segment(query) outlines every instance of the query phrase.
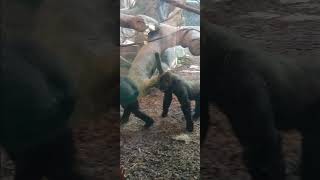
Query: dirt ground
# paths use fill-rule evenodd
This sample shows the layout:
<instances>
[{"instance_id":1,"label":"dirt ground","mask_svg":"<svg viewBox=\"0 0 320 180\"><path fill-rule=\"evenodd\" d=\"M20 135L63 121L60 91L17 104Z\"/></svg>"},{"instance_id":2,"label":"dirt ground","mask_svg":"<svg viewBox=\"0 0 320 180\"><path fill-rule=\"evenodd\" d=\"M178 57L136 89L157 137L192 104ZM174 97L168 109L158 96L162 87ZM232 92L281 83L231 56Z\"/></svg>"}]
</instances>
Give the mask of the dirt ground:
<instances>
[{"instance_id":1,"label":"dirt ground","mask_svg":"<svg viewBox=\"0 0 320 180\"><path fill-rule=\"evenodd\" d=\"M125 170L125 175L127 179L161 179L165 180L170 179L186 179L190 180L195 179L200 179L200 147L199 140L200 124L199 120L194 123L194 132L187 135L191 138L186 141L172 139L179 135L185 134L185 121L177 99L174 97L168 116L165 118L161 118L163 95L164 94L157 89L153 89L149 95L140 99L141 109L155 120L154 126L150 129L144 129L143 126L144 122L133 116L130 117L130 121L120 128L121 132L120 148L121 150L121 163ZM183 65L174 69L175 73L179 74L186 79L191 81L195 80L199 80L200 74L199 57L191 57L182 62ZM188 70L193 72L183 72Z\"/></svg>"},{"instance_id":2,"label":"dirt ground","mask_svg":"<svg viewBox=\"0 0 320 180\"><path fill-rule=\"evenodd\" d=\"M281 3L275 0L266 1L258 0L253 1L249 0L245 1L241 0L232 0L228 2L224 1L217 3L206 1L202 1L202 19L206 18L215 23L228 27L243 36L256 42L259 46L267 51L279 53L291 57L306 60L320 57L320 2L315 0L305 0L301 3L290 3L294 0L282 1L287 3ZM212 107L210 113L212 117L210 120L212 124L209 129L209 139L201 149L201 179L230 180L250 180L248 175L241 159L241 149L238 142L233 135L226 117L215 107ZM283 144L287 167L288 179L299 179L299 156L301 152L300 146L301 138L297 132L283 132L284 141Z\"/></svg>"}]
</instances>

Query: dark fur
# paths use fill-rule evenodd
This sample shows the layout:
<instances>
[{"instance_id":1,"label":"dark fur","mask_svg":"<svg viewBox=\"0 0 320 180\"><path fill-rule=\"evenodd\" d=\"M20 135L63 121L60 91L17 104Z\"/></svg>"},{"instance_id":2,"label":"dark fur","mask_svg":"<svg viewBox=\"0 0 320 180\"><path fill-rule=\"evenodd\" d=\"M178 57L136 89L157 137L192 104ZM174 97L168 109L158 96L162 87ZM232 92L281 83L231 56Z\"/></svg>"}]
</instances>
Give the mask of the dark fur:
<instances>
[{"instance_id":1,"label":"dark fur","mask_svg":"<svg viewBox=\"0 0 320 180\"><path fill-rule=\"evenodd\" d=\"M14 161L16 166L16 171L15 180L39 180L44 176L51 180L59 180L82 179L75 172L73 167L74 145L71 132L67 125L69 117L73 111L75 100L73 87L64 69L64 65L57 59L43 49L31 42L13 42L7 43L1 42L1 48L2 52L0 61L1 69L0 75L1 83L1 104L0 109L1 113L0 126L0 145L3 146Z\"/></svg>"},{"instance_id":2,"label":"dark fur","mask_svg":"<svg viewBox=\"0 0 320 180\"><path fill-rule=\"evenodd\" d=\"M139 92L135 84L129 78L125 77L121 77L120 80L120 97L120 103L124 110L123 116L121 117L121 121L122 123L126 123L129 119L131 113L132 113L139 118L145 122L145 127L149 127L153 125L154 121L153 119L144 113L140 111L139 103L137 99ZM128 102L127 100L128 97L132 97L135 99Z\"/></svg>"},{"instance_id":3,"label":"dark fur","mask_svg":"<svg viewBox=\"0 0 320 180\"><path fill-rule=\"evenodd\" d=\"M256 48L245 40L221 27L202 21L201 49L204 53L202 55L202 84L206 87L203 92L203 107L208 107L208 103L216 103L226 114L229 118L235 134L238 138L244 149L244 158L247 166L254 180L284 180L285 176L284 163L281 146L281 140L278 129L297 129L303 134L302 173L302 180L320 179L320 168L319 164L320 160L320 130L320 61L303 60L299 61L264 52ZM208 120L206 117L201 125L202 140L204 139L208 126Z\"/></svg>"},{"instance_id":4,"label":"dark fur","mask_svg":"<svg viewBox=\"0 0 320 180\"><path fill-rule=\"evenodd\" d=\"M192 119L196 119L200 117L200 83L198 82L193 84L190 82L188 82L177 75L173 73L169 72L165 72L164 74L160 75L159 86L160 90L164 92L163 108L162 117L166 117L168 113L170 105L172 101L172 94L174 94L178 99L186 121L186 127L187 131L193 131L193 123ZM195 100L196 104L195 111L193 117L191 114L191 100Z\"/></svg>"},{"instance_id":5,"label":"dark fur","mask_svg":"<svg viewBox=\"0 0 320 180\"><path fill-rule=\"evenodd\" d=\"M176 95L181 106L182 111L183 111L186 122L186 130L192 133L193 129L193 123L192 119L197 120L200 116L200 83L199 81L192 83L188 82L177 75L171 72L164 72L162 67L160 55L159 53L155 53L156 66L159 72L159 89L164 92L163 108L162 117L166 117L168 113L172 100L172 94ZM195 100L196 102L195 112L192 117L191 112L191 100Z\"/></svg>"}]
</instances>

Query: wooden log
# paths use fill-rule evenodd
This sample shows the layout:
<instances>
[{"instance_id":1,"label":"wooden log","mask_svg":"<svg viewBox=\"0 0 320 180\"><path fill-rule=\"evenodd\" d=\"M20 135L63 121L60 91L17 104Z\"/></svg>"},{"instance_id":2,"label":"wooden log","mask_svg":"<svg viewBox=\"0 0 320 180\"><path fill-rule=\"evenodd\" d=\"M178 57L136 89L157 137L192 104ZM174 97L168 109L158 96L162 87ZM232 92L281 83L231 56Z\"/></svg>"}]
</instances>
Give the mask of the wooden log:
<instances>
[{"instance_id":1,"label":"wooden log","mask_svg":"<svg viewBox=\"0 0 320 180\"><path fill-rule=\"evenodd\" d=\"M133 15L129 15L121 13L120 16L120 26L126 28L130 28L135 30L139 32L143 32L149 28L150 28L151 31L155 31L159 29L159 23L154 19L150 17L143 15L139 15L135 16Z\"/></svg>"},{"instance_id":2,"label":"wooden log","mask_svg":"<svg viewBox=\"0 0 320 180\"><path fill-rule=\"evenodd\" d=\"M200 9L195 8L182 3L176 0L165 0L165 2L169 3L174 6L178 7L182 9L185 9L186 10L200 15Z\"/></svg>"}]
</instances>

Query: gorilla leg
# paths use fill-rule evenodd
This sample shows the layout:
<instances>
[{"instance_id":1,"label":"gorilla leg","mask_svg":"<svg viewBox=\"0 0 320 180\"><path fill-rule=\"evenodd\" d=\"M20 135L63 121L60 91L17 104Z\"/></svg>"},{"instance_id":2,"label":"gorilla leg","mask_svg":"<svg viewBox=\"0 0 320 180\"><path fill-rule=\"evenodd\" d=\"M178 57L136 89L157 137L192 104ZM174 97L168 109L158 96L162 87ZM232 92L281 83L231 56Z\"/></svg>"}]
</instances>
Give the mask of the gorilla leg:
<instances>
[{"instance_id":1,"label":"gorilla leg","mask_svg":"<svg viewBox=\"0 0 320 180\"><path fill-rule=\"evenodd\" d=\"M204 99L202 104L202 119L200 127L200 144L202 145L204 141L206 138L208 130L209 122L209 105L207 101L207 100Z\"/></svg>"},{"instance_id":2,"label":"gorilla leg","mask_svg":"<svg viewBox=\"0 0 320 180\"><path fill-rule=\"evenodd\" d=\"M76 165L75 164L75 156L76 152L73 139L72 136L72 131L68 130L66 133L61 136L54 142L50 145L47 147L50 148L47 153L51 158L49 159L49 163L47 167L47 171L46 177L47 175L48 180L83 180L83 175L79 173Z\"/></svg>"},{"instance_id":3,"label":"gorilla leg","mask_svg":"<svg viewBox=\"0 0 320 180\"><path fill-rule=\"evenodd\" d=\"M281 140L279 134L274 133L273 137L260 137L262 136L252 137L238 136L239 140L241 141L244 148L244 152L243 155L246 165L248 168L253 180L285 180L285 172L284 161L282 158ZM251 136L255 136L253 133Z\"/></svg>"},{"instance_id":4,"label":"gorilla leg","mask_svg":"<svg viewBox=\"0 0 320 180\"><path fill-rule=\"evenodd\" d=\"M149 127L153 125L154 121L153 119L144 113L139 110L140 109L138 101L137 101L131 105L131 110L133 114L145 122L145 127Z\"/></svg>"},{"instance_id":5,"label":"gorilla leg","mask_svg":"<svg viewBox=\"0 0 320 180\"><path fill-rule=\"evenodd\" d=\"M192 120L197 120L200 116L200 99L197 99L195 105L194 113L192 117L194 119Z\"/></svg>"},{"instance_id":6,"label":"gorilla leg","mask_svg":"<svg viewBox=\"0 0 320 180\"><path fill-rule=\"evenodd\" d=\"M178 96L178 99L181 105L181 108L183 112L186 122L186 129L188 132L192 132L193 130L193 125L194 125L192 120L191 113L191 105L189 100L188 99L188 98L183 97L183 98L180 96Z\"/></svg>"},{"instance_id":7,"label":"gorilla leg","mask_svg":"<svg viewBox=\"0 0 320 180\"><path fill-rule=\"evenodd\" d=\"M223 107L230 119L232 127L243 148L243 157L253 180L285 180L285 168L282 153L281 139L274 123L274 114L273 114L267 91L261 87L259 89L259 82L257 82L256 87L245 89L245 92L240 93L234 97L232 97L230 101L225 101L224 108ZM242 106L245 101L246 106Z\"/></svg>"},{"instance_id":8,"label":"gorilla leg","mask_svg":"<svg viewBox=\"0 0 320 180\"><path fill-rule=\"evenodd\" d=\"M270 122L267 122L271 119L265 119L261 116L256 116L258 115L251 111L251 117L258 117L253 119L247 116L237 114L237 118L231 115L230 119L232 119L231 122L233 129L243 148L243 157L246 165L251 175L253 180L285 180L285 174L284 161L282 157L281 140L280 135Z\"/></svg>"},{"instance_id":9,"label":"gorilla leg","mask_svg":"<svg viewBox=\"0 0 320 180\"><path fill-rule=\"evenodd\" d=\"M124 108L123 116L122 114L121 120L121 124L127 123L129 119L131 113L130 109L126 106L122 108Z\"/></svg>"},{"instance_id":10,"label":"gorilla leg","mask_svg":"<svg viewBox=\"0 0 320 180\"><path fill-rule=\"evenodd\" d=\"M320 133L318 129L320 126L320 114L319 110L320 106L320 103L318 103L312 107L310 112L308 114L310 117L310 122L304 123L308 125L301 131L303 137L302 148L302 180L316 179L320 179L320 165L319 167L320 159L320 140L319 142Z\"/></svg>"},{"instance_id":11,"label":"gorilla leg","mask_svg":"<svg viewBox=\"0 0 320 180\"><path fill-rule=\"evenodd\" d=\"M75 172L74 165L74 156L75 152L74 145L72 138L72 134L70 129L69 129L58 137L50 142L49 143L40 145L22 154L14 155L14 157L16 164L16 175L15 180L39 180L43 177L47 177L48 180L82 180L81 176Z\"/></svg>"},{"instance_id":12,"label":"gorilla leg","mask_svg":"<svg viewBox=\"0 0 320 180\"><path fill-rule=\"evenodd\" d=\"M320 134L319 132L305 132L307 133L303 133L303 141L302 146L303 150L302 151L302 180L319 179L320 177L320 173L319 175L320 169L320 165L319 167L320 159L320 142L318 138L319 138Z\"/></svg>"},{"instance_id":13,"label":"gorilla leg","mask_svg":"<svg viewBox=\"0 0 320 180\"><path fill-rule=\"evenodd\" d=\"M145 122L145 127L149 127L153 125L154 121L153 119L144 113L140 111L139 103L140 102L136 101L135 102L128 105L124 108L124 113L122 118L127 118L127 122L130 115L130 113L132 113L137 117Z\"/></svg>"},{"instance_id":14,"label":"gorilla leg","mask_svg":"<svg viewBox=\"0 0 320 180\"><path fill-rule=\"evenodd\" d=\"M170 105L171 105L172 99L172 93L170 90L169 92L165 92L163 102L163 108L162 115L160 116L164 117L167 117Z\"/></svg>"}]
</instances>

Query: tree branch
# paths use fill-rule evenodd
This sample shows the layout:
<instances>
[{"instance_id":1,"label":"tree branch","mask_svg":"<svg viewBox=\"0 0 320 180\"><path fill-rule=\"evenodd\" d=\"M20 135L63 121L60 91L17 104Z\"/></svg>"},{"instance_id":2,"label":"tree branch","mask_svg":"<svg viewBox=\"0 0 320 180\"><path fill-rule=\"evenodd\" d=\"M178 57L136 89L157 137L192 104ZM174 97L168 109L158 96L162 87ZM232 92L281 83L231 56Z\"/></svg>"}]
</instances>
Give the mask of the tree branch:
<instances>
[{"instance_id":1,"label":"tree branch","mask_svg":"<svg viewBox=\"0 0 320 180\"><path fill-rule=\"evenodd\" d=\"M150 17L143 15L138 15L136 16L120 13L120 25L121 27L133 29L139 32L143 32L147 29L149 28L152 31L158 30L159 28L159 23L154 19ZM151 28L152 26L152 30Z\"/></svg>"},{"instance_id":2,"label":"tree branch","mask_svg":"<svg viewBox=\"0 0 320 180\"><path fill-rule=\"evenodd\" d=\"M183 4L175 0L163 0L166 2L174 6L178 7L182 9L185 9L186 10L197 14L200 15L200 9L195 8L185 4Z\"/></svg>"}]
</instances>

